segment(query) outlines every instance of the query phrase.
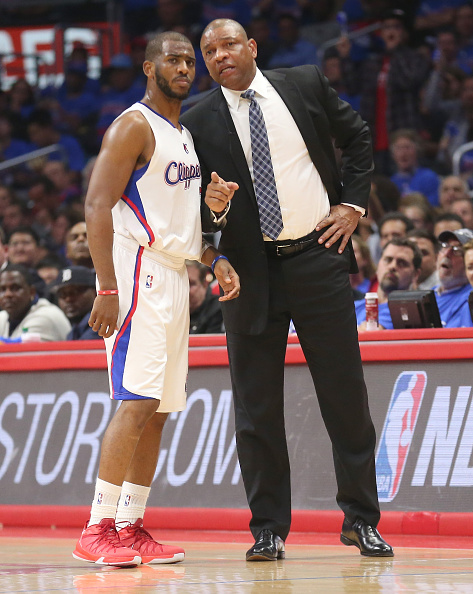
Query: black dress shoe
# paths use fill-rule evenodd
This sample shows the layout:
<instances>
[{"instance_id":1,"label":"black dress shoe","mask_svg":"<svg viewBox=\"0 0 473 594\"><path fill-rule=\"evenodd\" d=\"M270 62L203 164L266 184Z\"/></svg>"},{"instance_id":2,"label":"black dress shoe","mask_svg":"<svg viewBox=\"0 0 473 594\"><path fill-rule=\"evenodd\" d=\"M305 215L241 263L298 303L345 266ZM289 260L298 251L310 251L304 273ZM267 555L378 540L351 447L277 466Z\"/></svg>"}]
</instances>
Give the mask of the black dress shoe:
<instances>
[{"instance_id":1,"label":"black dress shoe","mask_svg":"<svg viewBox=\"0 0 473 594\"><path fill-rule=\"evenodd\" d=\"M392 547L382 538L376 528L368 524L363 519L358 519L352 524L345 519L342 528L340 539L342 543L348 546L356 546L360 549L361 555L373 557L391 557L394 555Z\"/></svg>"},{"instance_id":2,"label":"black dress shoe","mask_svg":"<svg viewBox=\"0 0 473 594\"><path fill-rule=\"evenodd\" d=\"M284 541L270 530L266 529L260 532L257 537L253 546L246 552L246 561L274 561L285 558L285 548Z\"/></svg>"}]
</instances>

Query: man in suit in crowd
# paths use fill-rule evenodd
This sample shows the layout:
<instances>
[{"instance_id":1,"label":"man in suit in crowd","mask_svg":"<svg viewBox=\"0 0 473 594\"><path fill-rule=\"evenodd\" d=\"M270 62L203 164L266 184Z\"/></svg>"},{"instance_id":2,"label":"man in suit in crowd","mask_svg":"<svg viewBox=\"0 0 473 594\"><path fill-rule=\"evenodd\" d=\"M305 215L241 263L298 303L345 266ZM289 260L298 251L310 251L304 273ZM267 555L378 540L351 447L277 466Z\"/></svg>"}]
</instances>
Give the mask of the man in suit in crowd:
<instances>
[{"instance_id":1,"label":"man in suit in crowd","mask_svg":"<svg viewBox=\"0 0 473 594\"><path fill-rule=\"evenodd\" d=\"M202 214L204 228L208 231L222 230L220 249L234 264L242 281L240 299L223 305L234 397L238 454L252 518L249 525L256 542L245 555L248 561L281 559L286 555L284 541L289 533L291 518L290 472L284 422L283 372L289 322L292 318L315 385L322 414L332 442L338 488L337 501L345 515L341 536L343 544L357 546L364 556L393 556L393 551L376 529L380 516L374 463L375 433L370 414L359 349L349 271L356 268L350 237L367 205L372 167L371 139L367 125L347 103L341 101L316 66L304 66L261 73L256 67L257 43L248 37L240 24L227 18L211 22L202 33L201 50L211 77L221 85L181 118L193 135L202 170L202 186L208 190ZM332 141L342 150L342 179L337 166Z\"/></svg>"}]
</instances>

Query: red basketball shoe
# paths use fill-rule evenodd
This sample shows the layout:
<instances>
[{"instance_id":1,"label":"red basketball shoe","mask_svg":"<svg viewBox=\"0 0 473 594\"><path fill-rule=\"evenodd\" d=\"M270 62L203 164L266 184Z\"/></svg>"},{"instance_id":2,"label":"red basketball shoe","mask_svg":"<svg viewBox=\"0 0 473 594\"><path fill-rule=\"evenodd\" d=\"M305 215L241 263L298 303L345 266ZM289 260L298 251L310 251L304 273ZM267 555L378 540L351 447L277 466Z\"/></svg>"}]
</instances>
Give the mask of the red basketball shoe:
<instances>
[{"instance_id":1,"label":"red basketball shoe","mask_svg":"<svg viewBox=\"0 0 473 594\"><path fill-rule=\"evenodd\" d=\"M121 542L116 530L114 519L108 518L103 518L99 524L93 524L87 528L87 522L72 554L74 558L102 565L125 566L132 566L141 564L141 558L138 552L125 547Z\"/></svg>"},{"instance_id":2,"label":"red basketball shoe","mask_svg":"<svg viewBox=\"0 0 473 594\"><path fill-rule=\"evenodd\" d=\"M151 563L152 564L158 564L175 563L184 560L185 554L183 549L175 546L163 545L155 541L149 533L143 528L142 519L140 518L133 524L129 523L123 528L118 533L121 545L130 549L137 551L141 557L143 564Z\"/></svg>"}]
</instances>

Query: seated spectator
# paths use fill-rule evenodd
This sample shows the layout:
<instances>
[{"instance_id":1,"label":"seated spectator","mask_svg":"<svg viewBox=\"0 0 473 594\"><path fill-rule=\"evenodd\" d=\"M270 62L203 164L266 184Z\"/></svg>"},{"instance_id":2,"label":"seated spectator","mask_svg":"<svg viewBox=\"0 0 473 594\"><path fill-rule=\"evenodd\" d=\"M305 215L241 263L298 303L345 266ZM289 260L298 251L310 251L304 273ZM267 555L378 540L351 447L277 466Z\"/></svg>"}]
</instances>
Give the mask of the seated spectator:
<instances>
[{"instance_id":1,"label":"seated spectator","mask_svg":"<svg viewBox=\"0 0 473 594\"><path fill-rule=\"evenodd\" d=\"M451 203L447 211L459 215L462 219L464 223L464 227L473 230L473 204L472 199L468 197L463 197L465 198L460 198Z\"/></svg>"},{"instance_id":2,"label":"seated spectator","mask_svg":"<svg viewBox=\"0 0 473 594\"><path fill-rule=\"evenodd\" d=\"M65 264L64 259L55 254L51 253L42 258L36 265L35 269L48 288L55 282L58 276L60 271L64 268Z\"/></svg>"},{"instance_id":3,"label":"seated spectator","mask_svg":"<svg viewBox=\"0 0 473 594\"><path fill-rule=\"evenodd\" d=\"M299 66L309 64L318 64L317 49L312 43L300 37L299 24L298 19L290 14L282 14L278 19L278 33L279 45L269 62L268 68L278 68Z\"/></svg>"},{"instance_id":4,"label":"seated spectator","mask_svg":"<svg viewBox=\"0 0 473 594\"><path fill-rule=\"evenodd\" d=\"M462 219L459 215L452 213L446 212L439 215L435 220L433 232L434 235L437 239L443 231L453 231L461 229L465 227L464 223Z\"/></svg>"},{"instance_id":5,"label":"seated spectator","mask_svg":"<svg viewBox=\"0 0 473 594\"><path fill-rule=\"evenodd\" d=\"M418 192L413 192L402 197L399 203L399 211L408 218L416 229L423 229L432 233L434 220L433 210L424 195Z\"/></svg>"},{"instance_id":6,"label":"seated spectator","mask_svg":"<svg viewBox=\"0 0 473 594\"><path fill-rule=\"evenodd\" d=\"M369 244L373 259L376 263L379 260L381 251L388 242L394 238L399 238L406 237L408 231L410 231L414 227L412 222L403 214L398 211L393 212L389 212L378 221L378 231L377 235L379 239L379 243L376 253L373 253L374 240Z\"/></svg>"},{"instance_id":7,"label":"seated spectator","mask_svg":"<svg viewBox=\"0 0 473 594\"><path fill-rule=\"evenodd\" d=\"M473 326L468 305L468 297L471 291L471 287L466 276L463 254L463 245L473 239L473 231L466 229L460 229L455 231L444 231L439 235L440 248L437 259L437 269L439 277L439 283L435 290L437 302L443 327L449 328Z\"/></svg>"},{"instance_id":8,"label":"seated spectator","mask_svg":"<svg viewBox=\"0 0 473 594\"><path fill-rule=\"evenodd\" d=\"M13 136L13 126L11 117L12 116L5 112L0 112L0 161L5 161L20 156L24 155L34 150L36 148L30 143Z\"/></svg>"},{"instance_id":9,"label":"seated spectator","mask_svg":"<svg viewBox=\"0 0 473 594\"><path fill-rule=\"evenodd\" d=\"M94 271L89 268L81 266L72 266L62 270L57 280L51 288L52 293L56 295L59 306L67 317L72 327L65 340L88 340L101 338L88 324L90 315L96 295L96 276Z\"/></svg>"},{"instance_id":10,"label":"seated spectator","mask_svg":"<svg viewBox=\"0 0 473 594\"><path fill-rule=\"evenodd\" d=\"M42 341L57 341L64 340L71 328L69 321L60 308L43 298L38 298L31 276L27 268L20 265L9 264L0 274L0 309L4 310L0 312L0 340L9 342L16 338L20 339L26 333L38 334Z\"/></svg>"},{"instance_id":11,"label":"seated spectator","mask_svg":"<svg viewBox=\"0 0 473 594\"><path fill-rule=\"evenodd\" d=\"M460 97L460 104L457 109L452 109L449 115L449 119L445 124L442 137L439 144L438 161L452 168L452 159L454 154L457 149L470 140L471 136L471 128L473 124L473 76L469 75L463 82ZM471 150L463 154L460 163L461 171L470 173L473 173L473 154Z\"/></svg>"},{"instance_id":12,"label":"seated spectator","mask_svg":"<svg viewBox=\"0 0 473 594\"><path fill-rule=\"evenodd\" d=\"M220 333L224 332L223 323L223 318L218 296L212 294L209 283L212 278L208 267L194 260L186 261L189 280L190 334L215 333Z\"/></svg>"},{"instance_id":13,"label":"seated spectator","mask_svg":"<svg viewBox=\"0 0 473 594\"><path fill-rule=\"evenodd\" d=\"M460 52L459 42L458 38L453 29L442 29L437 32L436 41L436 47L434 51L434 68L442 70L448 67L458 67L468 75L472 74L470 59L464 52Z\"/></svg>"},{"instance_id":14,"label":"seated spectator","mask_svg":"<svg viewBox=\"0 0 473 594\"><path fill-rule=\"evenodd\" d=\"M256 60L259 70L267 69L270 60L277 48L277 44L271 37L271 28L269 18L262 16L255 16L250 22L248 26L248 38L253 38L257 44L257 55Z\"/></svg>"},{"instance_id":15,"label":"seated spectator","mask_svg":"<svg viewBox=\"0 0 473 594\"><path fill-rule=\"evenodd\" d=\"M12 85L8 93L9 99L9 103L8 108L10 112L14 117L15 125L15 130L14 135L22 138L26 138L26 128L24 123L35 108L35 92L32 86L23 78L18 78Z\"/></svg>"},{"instance_id":16,"label":"seated spectator","mask_svg":"<svg viewBox=\"0 0 473 594\"><path fill-rule=\"evenodd\" d=\"M88 244L86 225L85 220L77 223L69 229L66 239L66 257L73 266L84 266L93 269L93 264Z\"/></svg>"},{"instance_id":17,"label":"seated spectator","mask_svg":"<svg viewBox=\"0 0 473 594\"><path fill-rule=\"evenodd\" d=\"M76 173L76 181L80 181L80 173L86 163L84 153L78 141L72 136L65 134L61 134L54 126L52 117L49 111L42 109L36 109L30 116L28 120L28 135L30 140L35 146L35 148L41 148L56 144L60 146L64 154L59 153L51 153L48 160L62 160L65 156L69 169Z\"/></svg>"},{"instance_id":18,"label":"seated spectator","mask_svg":"<svg viewBox=\"0 0 473 594\"><path fill-rule=\"evenodd\" d=\"M389 212L379 221L378 226L381 248L384 248L387 242L395 238L401 238L406 237L408 231L409 231L413 228L413 224L406 216L399 212Z\"/></svg>"},{"instance_id":19,"label":"seated spectator","mask_svg":"<svg viewBox=\"0 0 473 594\"><path fill-rule=\"evenodd\" d=\"M350 281L352 288L364 294L371 290L372 283L376 278L376 269L372 259L368 245L357 234L353 234L351 237L355 256L358 267L358 272L354 274L350 274Z\"/></svg>"},{"instance_id":20,"label":"seated spectator","mask_svg":"<svg viewBox=\"0 0 473 594\"><path fill-rule=\"evenodd\" d=\"M342 72L342 62L337 50L334 48L329 48L325 53L323 60L322 67L323 73L327 78L332 88L335 89L339 97L350 104L356 111L359 111L360 103L360 99L359 95L349 95Z\"/></svg>"},{"instance_id":21,"label":"seated spectator","mask_svg":"<svg viewBox=\"0 0 473 594\"><path fill-rule=\"evenodd\" d=\"M14 228L10 233L8 241L8 259L11 264L20 264L30 268L34 268L36 264L45 254L39 243L39 237L32 227L28 226L22 226Z\"/></svg>"},{"instance_id":22,"label":"seated spectator","mask_svg":"<svg viewBox=\"0 0 473 594\"><path fill-rule=\"evenodd\" d=\"M112 57L108 73L107 84L99 98L99 108L97 126L96 132L98 140L101 140L105 132L115 118L134 103L142 99L145 90L144 86L135 84L135 75L133 67L133 63L129 55L125 54L118 54Z\"/></svg>"},{"instance_id":23,"label":"seated spectator","mask_svg":"<svg viewBox=\"0 0 473 594\"><path fill-rule=\"evenodd\" d=\"M54 119L61 131L76 136L83 136L85 131L92 125L97 109L97 94L88 91L87 64L82 61L71 60L65 64L64 82L58 87L47 87L42 94L41 106L46 108L54 114Z\"/></svg>"},{"instance_id":24,"label":"seated spectator","mask_svg":"<svg viewBox=\"0 0 473 594\"><path fill-rule=\"evenodd\" d=\"M391 135L390 149L396 168L396 172L391 176L391 180L396 184L402 196L415 192L419 192L426 196L429 202L433 206L438 206L439 202L438 192L439 188L439 178L437 174L430 169L419 166L420 138L414 130L402 129L395 132Z\"/></svg>"},{"instance_id":25,"label":"seated spectator","mask_svg":"<svg viewBox=\"0 0 473 594\"><path fill-rule=\"evenodd\" d=\"M444 178L441 182L439 192L439 203L441 208L447 211L452 202L460 198L468 197L468 184L460 177L451 175Z\"/></svg>"},{"instance_id":26,"label":"seated spectator","mask_svg":"<svg viewBox=\"0 0 473 594\"><path fill-rule=\"evenodd\" d=\"M390 293L395 290L409 290L416 284L420 271L422 256L416 244L405 238L393 238L384 247L377 268L377 276L380 282L377 289L378 299L378 311L379 329L394 329L388 305L388 298ZM365 299L355 301L355 309L359 331L366 331L366 320Z\"/></svg>"},{"instance_id":27,"label":"seated spectator","mask_svg":"<svg viewBox=\"0 0 473 594\"><path fill-rule=\"evenodd\" d=\"M464 258L465 270L466 276L471 287L473 288L473 239L464 244L463 248L464 252Z\"/></svg>"},{"instance_id":28,"label":"seated spectator","mask_svg":"<svg viewBox=\"0 0 473 594\"><path fill-rule=\"evenodd\" d=\"M439 282L438 274L436 266L439 243L434 235L422 229L414 229L407 234L407 238L416 244L421 252L422 256L422 260L420 272L417 282L417 289L422 290L432 290Z\"/></svg>"},{"instance_id":29,"label":"seated spectator","mask_svg":"<svg viewBox=\"0 0 473 594\"><path fill-rule=\"evenodd\" d=\"M30 213L25 203L17 199L13 199L4 207L2 215L2 226L6 234L9 235L16 227L29 225L30 219Z\"/></svg>"},{"instance_id":30,"label":"seated spectator","mask_svg":"<svg viewBox=\"0 0 473 594\"><path fill-rule=\"evenodd\" d=\"M59 199L61 203L66 205L81 196L81 190L79 186L74 183L72 174L66 163L59 161L48 161L44 166L42 171L43 175L51 181L59 194Z\"/></svg>"}]
</instances>

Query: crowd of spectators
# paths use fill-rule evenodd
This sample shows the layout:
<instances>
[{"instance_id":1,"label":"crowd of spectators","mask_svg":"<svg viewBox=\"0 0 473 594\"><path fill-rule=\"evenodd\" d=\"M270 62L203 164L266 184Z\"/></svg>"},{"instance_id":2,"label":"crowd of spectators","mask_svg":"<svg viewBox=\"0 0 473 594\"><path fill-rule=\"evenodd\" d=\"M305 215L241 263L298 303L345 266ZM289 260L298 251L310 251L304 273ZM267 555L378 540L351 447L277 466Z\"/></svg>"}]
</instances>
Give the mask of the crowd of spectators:
<instances>
[{"instance_id":1,"label":"crowd of spectators","mask_svg":"<svg viewBox=\"0 0 473 594\"><path fill-rule=\"evenodd\" d=\"M473 249L453 235L448 236L458 249L446 248L438 238L461 229L473 230L473 151L466 151L459 161L460 172L454 171L454 151L473 139L473 4L464 0L339 0L124 0L122 18L123 48L97 78L90 77L90 51L83 43L75 43L65 62L64 80L58 85L35 87L19 76L11 87L0 89L0 161L7 161L38 149L55 146L54 152L0 171L0 271L10 270L0 289L0 309L6 311L4 291L10 294L12 285L26 294L30 285L35 291L29 307L48 301L64 311L69 325L83 324L85 312L72 313L71 301L82 296L87 304L94 288L86 284L80 289L69 280L59 289L56 282L69 270L72 278L88 278L83 270L92 268L84 219L84 199L90 175L105 130L117 115L144 95L145 79L141 67L147 40L160 30L176 30L188 35L196 47L197 71L191 102L214 84L208 75L199 50L200 33L207 23L218 17L231 17L241 22L258 44L257 66L268 69L309 63L319 65L342 99L352 104L372 128L375 168L367 215L361 219L354 240L360 273L352 276L354 300L373 290L384 300L389 292L386 259L401 261L390 252L407 252L409 268L407 288L436 289L438 295L450 292L442 280L449 265L463 273L464 285L473 286ZM191 312L191 332L224 331L209 277L197 267L188 266L197 300ZM1 7L5 25L18 25L18 11ZM44 24L52 15L39 9L30 14L32 24ZM472 325L471 319L463 318L457 324ZM56 5L56 18L65 18ZM396 241L407 236L408 246ZM73 338L82 337L76 327Z\"/></svg>"}]
</instances>

